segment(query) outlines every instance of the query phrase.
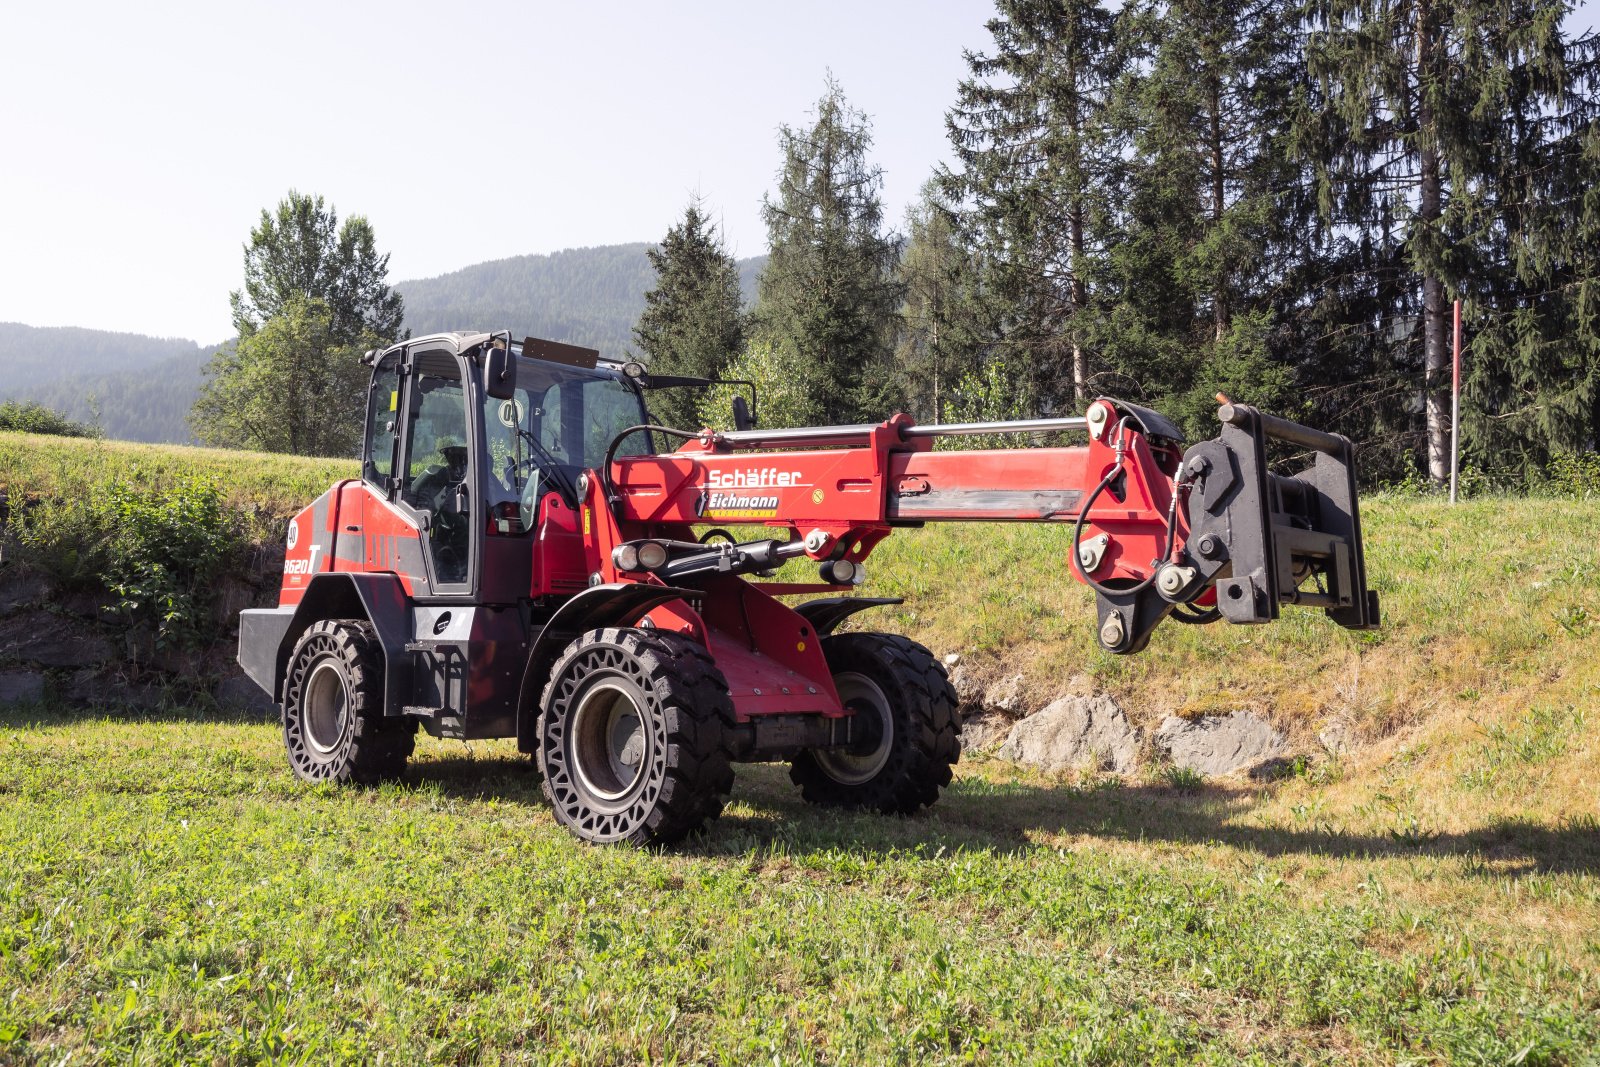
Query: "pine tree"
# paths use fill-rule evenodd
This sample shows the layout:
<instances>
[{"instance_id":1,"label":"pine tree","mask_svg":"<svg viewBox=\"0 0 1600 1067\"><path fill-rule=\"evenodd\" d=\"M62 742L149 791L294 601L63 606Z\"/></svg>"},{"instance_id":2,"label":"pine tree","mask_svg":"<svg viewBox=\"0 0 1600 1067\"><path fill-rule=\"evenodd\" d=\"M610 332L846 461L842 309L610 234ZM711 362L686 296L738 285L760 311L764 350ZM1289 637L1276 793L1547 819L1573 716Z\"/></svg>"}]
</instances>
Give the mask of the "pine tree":
<instances>
[{"instance_id":1,"label":"pine tree","mask_svg":"<svg viewBox=\"0 0 1600 1067\"><path fill-rule=\"evenodd\" d=\"M756 322L760 332L783 353L786 361L809 367L820 410L826 420L845 423L883 419L896 407L891 352L901 289L893 274L898 254L897 240L882 231L882 170L867 161L872 138L867 116L851 107L831 74L810 128L780 127L783 161L776 198L763 198L763 216L768 229L770 257L760 277Z\"/></svg>"},{"instance_id":2,"label":"pine tree","mask_svg":"<svg viewBox=\"0 0 1600 1067\"><path fill-rule=\"evenodd\" d=\"M230 295L238 340L214 355L205 368L206 379L187 419L200 441L223 446L312 455L350 455L359 444L368 371L358 362L362 350L387 345L402 336L403 299L386 284L388 255L377 255L372 226L358 215L339 223L336 212L322 198L291 191L273 213L264 210L245 247L245 284Z\"/></svg>"},{"instance_id":3,"label":"pine tree","mask_svg":"<svg viewBox=\"0 0 1600 1067\"><path fill-rule=\"evenodd\" d=\"M1509 159L1512 174L1533 166L1532 144L1518 134L1548 110L1559 110L1568 79L1560 27L1567 5L1558 0L1322 0L1312 7L1308 66L1319 86L1321 108L1308 116L1316 131L1305 140L1318 167L1321 205L1332 225L1355 228L1377 243L1396 245L1414 290L1421 345L1417 368L1424 419L1426 468L1430 480L1442 485L1449 470L1450 299L1485 281L1496 264L1518 256L1518 237L1504 230L1494 204Z\"/></svg>"},{"instance_id":4,"label":"pine tree","mask_svg":"<svg viewBox=\"0 0 1600 1067\"><path fill-rule=\"evenodd\" d=\"M1290 394L1290 368L1274 357L1269 341L1278 315L1273 296L1302 239L1286 225L1296 173L1282 140L1297 74L1293 6L1285 0L1253 0L1224 6L1197 0L1141 0L1126 7L1118 21L1119 40L1130 62L1117 87L1114 114L1129 136L1127 213L1104 275L1115 304L1098 344L1106 359L1148 395L1169 394L1165 404L1174 416L1202 427L1220 390L1239 400L1280 408Z\"/></svg>"},{"instance_id":5,"label":"pine tree","mask_svg":"<svg viewBox=\"0 0 1600 1067\"><path fill-rule=\"evenodd\" d=\"M901 327L895 350L896 366L910 410L921 422L944 422L952 389L964 376L977 370L979 346L970 329L971 317L967 312L972 293L972 252L961 240L953 208L942 192L937 178L925 182L919 200L906 210L907 240L898 273L906 294L901 311Z\"/></svg>"},{"instance_id":6,"label":"pine tree","mask_svg":"<svg viewBox=\"0 0 1600 1067\"><path fill-rule=\"evenodd\" d=\"M1106 114L1111 86L1120 68L1113 41L1113 14L1096 0L998 0L996 16L986 26L993 38L993 51L967 54L970 76L959 84L957 104L947 117L947 130L961 169L944 177L945 190L959 204L964 234L983 269L978 298L970 304L974 332L987 336L990 353L1004 359L1019 389L1047 408L1083 402L1093 370L1084 321L1093 300L1089 279L1110 238L1123 145L1113 136Z\"/></svg>"},{"instance_id":7,"label":"pine tree","mask_svg":"<svg viewBox=\"0 0 1600 1067\"><path fill-rule=\"evenodd\" d=\"M656 373L716 377L743 348L745 325L737 263L725 249L697 199L691 200L680 223L670 228L660 246L646 251L656 275L656 286L645 296L646 306L634 330L634 339L646 356L650 369ZM650 400L654 415L669 425L697 428L697 399L691 390L673 389L653 393Z\"/></svg>"}]
</instances>

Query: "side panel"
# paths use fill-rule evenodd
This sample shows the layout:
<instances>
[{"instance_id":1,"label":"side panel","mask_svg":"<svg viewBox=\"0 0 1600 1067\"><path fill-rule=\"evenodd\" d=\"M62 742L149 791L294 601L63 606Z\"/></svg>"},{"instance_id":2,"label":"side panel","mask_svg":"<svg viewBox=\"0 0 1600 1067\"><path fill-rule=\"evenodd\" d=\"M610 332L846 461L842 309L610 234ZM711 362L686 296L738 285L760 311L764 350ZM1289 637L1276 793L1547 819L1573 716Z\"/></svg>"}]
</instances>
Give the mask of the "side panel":
<instances>
[{"instance_id":1,"label":"side panel","mask_svg":"<svg viewBox=\"0 0 1600 1067\"><path fill-rule=\"evenodd\" d=\"M526 629L520 611L510 606L459 606L436 604L415 607L412 614L415 690L405 702L414 708L432 710L425 716L430 732L440 736L474 739L515 736L519 685L528 650Z\"/></svg>"}]
</instances>

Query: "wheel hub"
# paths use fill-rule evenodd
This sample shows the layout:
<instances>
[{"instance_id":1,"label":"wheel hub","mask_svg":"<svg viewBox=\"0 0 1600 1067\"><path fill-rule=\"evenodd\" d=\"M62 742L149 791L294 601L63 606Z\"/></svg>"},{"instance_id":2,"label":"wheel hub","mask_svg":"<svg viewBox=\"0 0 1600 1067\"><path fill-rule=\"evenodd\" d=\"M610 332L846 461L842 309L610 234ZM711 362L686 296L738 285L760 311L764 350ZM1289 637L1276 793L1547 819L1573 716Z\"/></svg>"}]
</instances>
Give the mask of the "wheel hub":
<instances>
[{"instance_id":1,"label":"wheel hub","mask_svg":"<svg viewBox=\"0 0 1600 1067\"><path fill-rule=\"evenodd\" d=\"M317 754L327 756L336 750L345 733L349 713L350 701L343 673L336 662L326 661L314 667L306 683L303 704L303 730L307 744Z\"/></svg>"},{"instance_id":2,"label":"wheel hub","mask_svg":"<svg viewBox=\"0 0 1600 1067\"><path fill-rule=\"evenodd\" d=\"M625 798L640 781L648 743L642 719L634 697L615 681L605 681L595 685L584 694L572 718L571 730L572 760L576 774L587 791L603 801L614 802Z\"/></svg>"},{"instance_id":3,"label":"wheel hub","mask_svg":"<svg viewBox=\"0 0 1600 1067\"><path fill-rule=\"evenodd\" d=\"M842 704L854 711L858 731L857 740L848 747L814 750L814 757L818 766L835 781L847 785L865 784L881 772L888 762L894 739L894 725L888 699L876 682L862 674L851 672L835 675L834 680Z\"/></svg>"}]
</instances>

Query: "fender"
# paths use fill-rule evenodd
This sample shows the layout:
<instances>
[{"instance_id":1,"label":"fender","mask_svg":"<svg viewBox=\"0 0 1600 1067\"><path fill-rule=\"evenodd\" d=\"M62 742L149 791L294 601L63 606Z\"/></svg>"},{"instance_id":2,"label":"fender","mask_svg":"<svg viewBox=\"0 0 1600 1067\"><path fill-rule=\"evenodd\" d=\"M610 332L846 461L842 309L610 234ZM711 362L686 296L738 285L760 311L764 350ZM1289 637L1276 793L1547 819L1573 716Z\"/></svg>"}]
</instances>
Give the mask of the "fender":
<instances>
[{"instance_id":1,"label":"fender","mask_svg":"<svg viewBox=\"0 0 1600 1067\"><path fill-rule=\"evenodd\" d=\"M302 633L314 623L328 619L361 619L372 623L384 656L384 702L386 715L400 715L410 689L410 660L405 651L411 626L408 599L398 577L385 573L325 572L312 576L298 605L292 608L241 611L240 660L250 677L281 702L288 660ZM270 664L261 654L267 647L273 650ZM256 640L266 634L268 641Z\"/></svg>"},{"instance_id":2,"label":"fender","mask_svg":"<svg viewBox=\"0 0 1600 1067\"><path fill-rule=\"evenodd\" d=\"M819 638L830 634L849 616L872 607L901 604L905 598L897 597L876 598L864 597L829 597L811 600L794 607L795 611L808 620Z\"/></svg>"},{"instance_id":3,"label":"fender","mask_svg":"<svg viewBox=\"0 0 1600 1067\"><path fill-rule=\"evenodd\" d=\"M530 753L535 748L534 726L539 701L550 667L570 642L587 631L608 626L630 626L659 605L675 600L699 601L705 594L697 590L639 583L608 583L591 587L575 596L556 611L531 642L518 696L517 734L519 750Z\"/></svg>"}]
</instances>

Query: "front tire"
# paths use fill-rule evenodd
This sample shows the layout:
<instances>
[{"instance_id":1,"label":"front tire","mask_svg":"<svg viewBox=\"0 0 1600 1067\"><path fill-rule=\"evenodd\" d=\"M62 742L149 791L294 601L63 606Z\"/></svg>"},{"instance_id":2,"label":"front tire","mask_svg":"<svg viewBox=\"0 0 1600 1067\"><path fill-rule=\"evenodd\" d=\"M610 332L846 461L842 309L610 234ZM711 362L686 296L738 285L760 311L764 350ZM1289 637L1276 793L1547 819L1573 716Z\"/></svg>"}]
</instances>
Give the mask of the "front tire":
<instances>
[{"instance_id":1,"label":"front tire","mask_svg":"<svg viewBox=\"0 0 1600 1067\"><path fill-rule=\"evenodd\" d=\"M356 620L325 620L308 627L290 657L281 716L287 754L293 773L304 781L369 784L400 776L415 746L415 722L383 716L383 666L381 649L371 624Z\"/></svg>"},{"instance_id":2,"label":"front tire","mask_svg":"<svg viewBox=\"0 0 1600 1067\"><path fill-rule=\"evenodd\" d=\"M806 750L794 759L790 774L806 801L820 805L874 810L888 814L909 814L936 801L941 789L949 783L960 754L957 700L944 670L927 648L900 636L871 633L850 633L826 637L821 644L842 703L856 712L857 742L846 748Z\"/></svg>"},{"instance_id":3,"label":"front tire","mask_svg":"<svg viewBox=\"0 0 1600 1067\"><path fill-rule=\"evenodd\" d=\"M537 755L546 793L560 822L580 838L591 843L672 844L698 831L721 812L734 782L728 745L734 726L734 713L727 683L704 647L681 635L644 630L611 628L588 631L569 645L554 667L540 703Z\"/></svg>"}]
</instances>

